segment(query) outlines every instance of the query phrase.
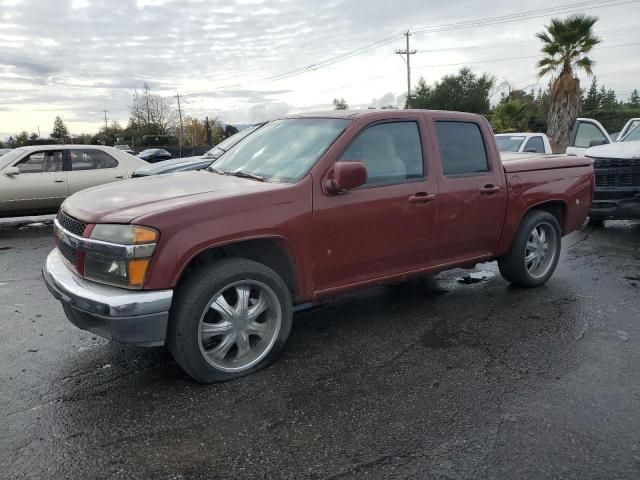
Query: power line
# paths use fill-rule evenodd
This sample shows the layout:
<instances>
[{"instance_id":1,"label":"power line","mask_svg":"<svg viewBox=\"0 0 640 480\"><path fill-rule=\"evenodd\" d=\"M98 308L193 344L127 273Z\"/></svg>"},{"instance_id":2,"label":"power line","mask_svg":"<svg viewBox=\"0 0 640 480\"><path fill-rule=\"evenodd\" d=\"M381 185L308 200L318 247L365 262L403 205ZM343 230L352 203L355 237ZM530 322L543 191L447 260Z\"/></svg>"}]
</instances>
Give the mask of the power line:
<instances>
[{"instance_id":1,"label":"power line","mask_svg":"<svg viewBox=\"0 0 640 480\"><path fill-rule=\"evenodd\" d=\"M444 24L412 29L412 33L418 35L457 29L475 28L479 27L511 22L521 21L543 17L554 14L567 13L574 13L585 8L592 9L610 7L640 2L640 0L629 0L612 3L606 0L592 0L542 9L494 17L489 17L463 22ZM279 74L248 82L225 85L217 88L218 92L257 83L263 83L283 80L321 69L365 53L393 42L402 37L405 33L397 33L328 59L311 64Z\"/></svg>"},{"instance_id":2,"label":"power line","mask_svg":"<svg viewBox=\"0 0 640 480\"><path fill-rule=\"evenodd\" d=\"M431 68L438 67L455 66L471 64L484 63L489 63L493 62L515 60L531 58L538 58L541 56L539 55L517 56L518 57L499 58L491 59L475 61L469 61L457 63L442 64L420 65L415 68ZM596 47L597 50L601 49L622 47L635 45L639 45L640 42L630 42L632 43L627 43L612 45L608 45Z\"/></svg>"},{"instance_id":3,"label":"power line","mask_svg":"<svg viewBox=\"0 0 640 480\"><path fill-rule=\"evenodd\" d=\"M573 13L577 11L581 11L585 8L592 9L610 7L632 3L636 3L640 0L633 0L619 1L615 4L605 0L592 0L578 3L523 12L513 14L472 20L460 22L413 29L414 33L418 35L458 29L475 28L480 27L533 19L544 17L554 14Z\"/></svg>"}]
</instances>

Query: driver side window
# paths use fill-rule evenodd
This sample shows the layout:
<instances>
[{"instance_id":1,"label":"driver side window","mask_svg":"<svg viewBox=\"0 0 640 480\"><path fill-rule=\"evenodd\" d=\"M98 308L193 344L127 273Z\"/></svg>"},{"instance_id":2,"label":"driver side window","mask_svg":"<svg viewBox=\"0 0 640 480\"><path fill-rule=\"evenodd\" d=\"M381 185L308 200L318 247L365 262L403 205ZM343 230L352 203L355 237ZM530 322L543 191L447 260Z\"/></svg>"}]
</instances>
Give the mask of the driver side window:
<instances>
[{"instance_id":1,"label":"driver side window","mask_svg":"<svg viewBox=\"0 0 640 480\"><path fill-rule=\"evenodd\" d=\"M424 166L421 141L417 122L412 121L379 124L369 127L355 139L341 157L339 161L361 161L367 167L368 179L366 185L376 185L402 183L415 179L424 178Z\"/></svg>"},{"instance_id":2,"label":"driver side window","mask_svg":"<svg viewBox=\"0 0 640 480\"><path fill-rule=\"evenodd\" d=\"M15 166L17 166L21 174L35 173L58 172L63 170L63 151L47 151L45 152L35 152L31 154Z\"/></svg>"}]
</instances>

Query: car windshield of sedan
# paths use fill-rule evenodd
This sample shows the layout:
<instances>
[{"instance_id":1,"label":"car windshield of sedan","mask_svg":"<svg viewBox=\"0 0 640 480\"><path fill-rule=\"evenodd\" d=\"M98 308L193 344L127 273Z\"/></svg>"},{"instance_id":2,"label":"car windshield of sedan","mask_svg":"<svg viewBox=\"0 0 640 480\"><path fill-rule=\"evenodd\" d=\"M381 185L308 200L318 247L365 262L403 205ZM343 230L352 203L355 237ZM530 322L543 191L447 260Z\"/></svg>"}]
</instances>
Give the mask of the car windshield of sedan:
<instances>
[{"instance_id":1,"label":"car windshield of sedan","mask_svg":"<svg viewBox=\"0 0 640 480\"><path fill-rule=\"evenodd\" d=\"M525 138L524 136L496 136L496 140L498 147L499 151L504 152L518 152Z\"/></svg>"},{"instance_id":2,"label":"car windshield of sedan","mask_svg":"<svg viewBox=\"0 0 640 480\"><path fill-rule=\"evenodd\" d=\"M255 125L246 128L233 135L219 143L214 147L205 153L203 157L216 159L246 137L259 128L265 124L263 123Z\"/></svg>"},{"instance_id":3,"label":"car windshield of sedan","mask_svg":"<svg viewBox=\"0 0 640 480\"><path fill-rule=\"evenodd\" d=\"M227 152L208 170L223 174L242 176L251 176L266 180L277 182L292 183L302 178L342 132L351 120L330 118L295 118L271 121Z\"/></svg>"},{"instance_id":4,"label":"car windshield of sedan","mask_svg":"<svg viewBox=\"0 0 640 480\"><path fill-rule=\"evenodd\" d=\"M26 152L26 150L18 148L16 148L1 156L0 159L0 167L2 167L10 163L14 160L16 159Z\"/></svg>"}]
</instances>

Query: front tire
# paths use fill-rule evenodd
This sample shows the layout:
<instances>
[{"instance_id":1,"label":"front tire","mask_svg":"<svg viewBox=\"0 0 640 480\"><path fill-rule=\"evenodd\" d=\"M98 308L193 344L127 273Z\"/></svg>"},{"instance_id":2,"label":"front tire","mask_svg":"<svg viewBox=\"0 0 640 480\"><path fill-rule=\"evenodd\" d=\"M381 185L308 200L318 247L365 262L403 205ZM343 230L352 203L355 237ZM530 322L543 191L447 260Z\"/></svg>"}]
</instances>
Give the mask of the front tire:
<instances>
[{"instance_id":1,"label":"front tire","mask_svg":"<svg viewBox=\"0 0 640 480\"><path fill-rule=\"evenodd\" d=\"M168 333L168 346L178 364L195 380L202 383L220 382L247 375L267 366L274 361L282 349L289 335L292 322L292 302L290 293L284 281L271 269L260 263L244 259L230 258L220 260L202 267L184 280L179 287L171 312Z\"/></svg>"},{"instance_id":2,"label":"front tire","mask_svg":"<svg viewBox=\"0 0 640 480\"><path fill-rule=\"evenodd\" d=\"M524 218L515 235L509 252L498 260L498 266L503 277L512 284L528 288L540 286L546 282L554 272L558 262L561 248L561 230L557 220L552 214L539 210L532 210Z\"/></svg>"}]
</instances>

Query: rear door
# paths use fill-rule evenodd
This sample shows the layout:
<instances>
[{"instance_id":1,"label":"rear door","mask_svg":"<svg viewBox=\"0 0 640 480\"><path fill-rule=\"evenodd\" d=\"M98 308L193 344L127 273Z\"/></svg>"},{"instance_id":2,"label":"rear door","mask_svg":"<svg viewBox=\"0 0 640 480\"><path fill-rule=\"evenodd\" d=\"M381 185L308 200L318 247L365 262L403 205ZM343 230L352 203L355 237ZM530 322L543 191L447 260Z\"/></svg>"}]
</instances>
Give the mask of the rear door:
<instances>
[{"instance_id":1,"label":"rear door","mask_svg":"<svg viewBox=\"0 0 640 480\"><path fill-rule=\"evenodd\" d=\"M441 265L492 255L496 250L503 225L506 206L507 193L504 183L504 173L499 158L499 154L493 142L489 143L485 142L485 138L492 138L490 128L483 122L451 120L446 117L440 120L436 117L434 123L439 152L441 172L439 176L438 195L439 213L436 246L434 253L434 264Z\"/></svg>"},{"instance_id":2,"label":"rear door","mask_svg":"<svg viewBox=\"0 0 640 480\"><path fill-rule=\"evenodd\" d=\"M124 169L120 167L119 162L114 157L99 149L91 148L84 149L69 149L68 152L70 167L68 174L69 190L70 194L74 193L87 188L123 179L125 178L126 173Z\"/></svg>"},{"instance_id":3,"label":"rear door","mask_svg":"<svg viewBox=\"0 0 640 480\"><path fill-rule=\"evenodd\" d=\"M18 174L9 176L3 174L0 196L0 211L8 213L17 213L21 212L30 213L55 211L68 195L67 173L63 167L63 150L44 150L32 152L12 164L20 170Z\"/></svg>"},{"instance_id":4,"label":"rear door","mask_svg":"<svg viewBox=\"0 0 640 480\"><path fill-rule=\"evenodd\" d=\"M612 141L606 129L596 120L584 118L578 118L575 123L574 127L571 134L570 143L565 153L572 156L583 155L588 148L595 146L612 143Z\"/></svg>"}]
</instances>

